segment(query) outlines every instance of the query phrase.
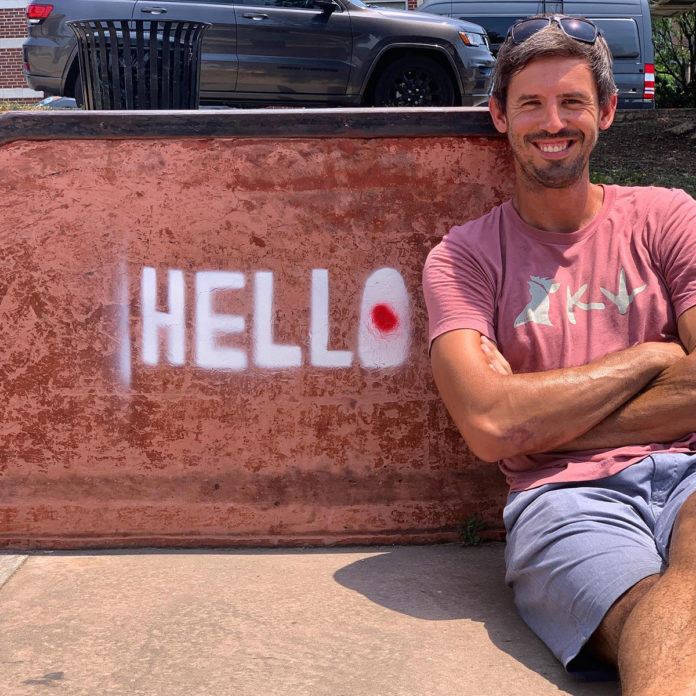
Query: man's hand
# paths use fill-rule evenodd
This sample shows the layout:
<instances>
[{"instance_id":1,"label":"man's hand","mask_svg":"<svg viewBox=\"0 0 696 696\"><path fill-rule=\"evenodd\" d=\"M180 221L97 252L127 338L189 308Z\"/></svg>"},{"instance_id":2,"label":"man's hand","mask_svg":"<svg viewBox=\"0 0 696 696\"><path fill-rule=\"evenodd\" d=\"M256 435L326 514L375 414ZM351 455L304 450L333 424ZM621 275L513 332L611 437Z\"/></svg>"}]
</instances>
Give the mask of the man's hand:
<instances>
[{"instance_id":1,"label":"man's hand","mask_svg":"<svg viewBox=\"0 0 696 696\"><path fill-rule=\"evenodd\" d=\"M499 351L496 345L485 336L481 334L481 348L491 369L498 374L503 375L512 375L513 373L509 363Z\"/></svg>"},{"instance_id":2,"label":"man's hand","mask_svg":"<svg viewBox=\"0 0 696 696\"><path fill-rule=\"evenodd\" d=\"M572 451L641 444L660 443L672 443L696 431L696 306L681 315L678 325L680 338L690 354L686 358L682 350L680 358L660 373L644 390L586 433L558 447L562 451Z\"/></svg>"}]
</instances>

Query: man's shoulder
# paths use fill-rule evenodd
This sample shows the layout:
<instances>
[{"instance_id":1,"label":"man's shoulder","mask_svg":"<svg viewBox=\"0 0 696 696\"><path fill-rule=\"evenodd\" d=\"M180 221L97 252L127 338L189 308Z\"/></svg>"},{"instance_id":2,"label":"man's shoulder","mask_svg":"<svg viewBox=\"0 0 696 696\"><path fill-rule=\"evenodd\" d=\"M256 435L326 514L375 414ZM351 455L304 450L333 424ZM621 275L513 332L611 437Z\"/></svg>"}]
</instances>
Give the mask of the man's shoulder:
<instances>
[{"instance_id":1,"label":"man's shoulder","mask_svg":"<svg viewBox=\"0 0 696 696\"><path fill-rule=\"evenodd\" d=\"M650 205L651 207L664 205L670 206L676 203L684 203L696 205L696 202L688 193L681 189L652 186L640 186L614 185L611 187L616 191L616 201L629 201L633 204L638 203L644 205Z\"/></svg>"},{"instance_id":2,"label":"man's shoulder","mask_svg":"<svg viewBox=\"0 0 696 696\"><path fill-rule=\"evenodd\" d=\"M433 282L437 278L448 277L452 275L461 275L482 274L488 278L495 277L502 266L502 245L503 229L509 216L505 209L512 201L507 201L477 218L453 226L437 245L431 249L424 264L423 277L426 282Z\"/></svg>"},{"instance_id":3,"label":"man's shoulder","mask_svg":"<svg viewBox=\"0 0 696 696\"><path fill-rule=\"evenodd\" d=\"M492 225L500 225L503 220L507 218L506 212L508 207L512 205L511 199L509 199L495 206L478 217L461 223L452 227L449 233L456 232L470 234L474 234L482 230L486 230L490 229Z\"/></svg>"},{"instance_id":4,"label":"man's shoulder","mask_svg":"<svg viewBox=\"0 0 696 696\"><path fill-rule=\"evenodd\" d=\"M506 201L478 217L453 225L432 251L447 249L455 249L463 245L467 248L482 246L490 246L498 237L495 231L500 229L507 217L505 213L507 206L511 205L511 201Z\"/></svg>"},{"instance_id":5,"label":"man's shoulder","mask_svg":"<svg viewBox=\"0 0 696 696\"><path fill-rule=\"evenodd\" d=\"M637 233L655 235L659 238L675 229L682 231L685 225L694 233L696 229L693 224L696 220L696 200L686 192L680 189L649 186L613 186L615 197L609 217L621 223L628 223Z\"/></svg>"}]
</instances>

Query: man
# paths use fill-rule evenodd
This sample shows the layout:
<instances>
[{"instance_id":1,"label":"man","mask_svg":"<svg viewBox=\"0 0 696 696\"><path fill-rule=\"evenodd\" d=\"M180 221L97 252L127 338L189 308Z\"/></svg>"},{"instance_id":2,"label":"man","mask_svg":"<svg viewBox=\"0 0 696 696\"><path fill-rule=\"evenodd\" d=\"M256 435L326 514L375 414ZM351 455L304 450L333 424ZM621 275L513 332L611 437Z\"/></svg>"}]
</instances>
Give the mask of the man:
<instances>
[{"instance_id":1,"label":"man","mask_svg":"<svg viewBox=\"0 0 696 696\"><path fill-rule=\"evenodd\" d=\"M429 256L424 273L424 290L429 312L432 367L443 400L471 450L483 460L498 461L512 489L505 509L507 578L523 618L571 672L597 673L605 665L618 666L624 696L679 696L696 693L696 467L696 201L677 190L593 185L589 179L589 158L600 131L611 125L617 105L609 48L591 21L562 17L539 17L517 23L499 52L490 111L496 128L507 135L513 155L516 180L513 198L481 218L451 230Z\"/></svg>"}]
</instances>

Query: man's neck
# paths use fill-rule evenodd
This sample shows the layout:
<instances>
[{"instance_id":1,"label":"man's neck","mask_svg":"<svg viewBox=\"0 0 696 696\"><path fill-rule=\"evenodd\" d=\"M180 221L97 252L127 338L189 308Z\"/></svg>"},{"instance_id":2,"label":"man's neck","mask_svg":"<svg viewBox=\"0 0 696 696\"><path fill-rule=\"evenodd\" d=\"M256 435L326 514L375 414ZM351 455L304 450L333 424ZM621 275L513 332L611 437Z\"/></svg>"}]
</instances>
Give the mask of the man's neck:
<instances>
[{"instance_id":1,"label":"man's neck","mask_svg":"<svg viewBox=\"0 0 696 696\"><path fill-rule=\"evenodd\" d=\"M568 188L557 189L525 186L518 178L513 197L513 203L517 211L524 221L535 228L551 232L570 233L581 229L591 222L602 208L604 193L602 187L591 183L586 179Z\"/></svg>"}]
</instances>

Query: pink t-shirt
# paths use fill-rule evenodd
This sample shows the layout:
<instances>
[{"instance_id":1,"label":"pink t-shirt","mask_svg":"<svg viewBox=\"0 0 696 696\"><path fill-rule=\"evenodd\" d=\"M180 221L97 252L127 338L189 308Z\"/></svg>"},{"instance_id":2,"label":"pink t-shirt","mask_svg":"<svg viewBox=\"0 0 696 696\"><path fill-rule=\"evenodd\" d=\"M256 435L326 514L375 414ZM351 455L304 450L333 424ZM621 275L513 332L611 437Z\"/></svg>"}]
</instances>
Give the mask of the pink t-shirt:
<instances>
[{"instance_id":1,"label":"pink t-shirt","mask_svg":"<svg viewBox=\"0 0 696 696\"><path fill-rule=\"evenodd\" d=\"M457 329L474 329L494 340L516 374L582 365L611 353L643 342L678 340L677 318L696 303L696 201L683 191L656 188L605 186L604 202L598 215L589 225L571 234L541 231L524 223L509 200L478 219L453 228L429 254L424 271L424 292L430 320L430 342L443 333ZM696 452L696 433L678 442L573 452L556 452L512 457L499 463L512 490L523 490L552 482L593 480L613 474L656 451Z\"/></svg>"}]
</instances>

